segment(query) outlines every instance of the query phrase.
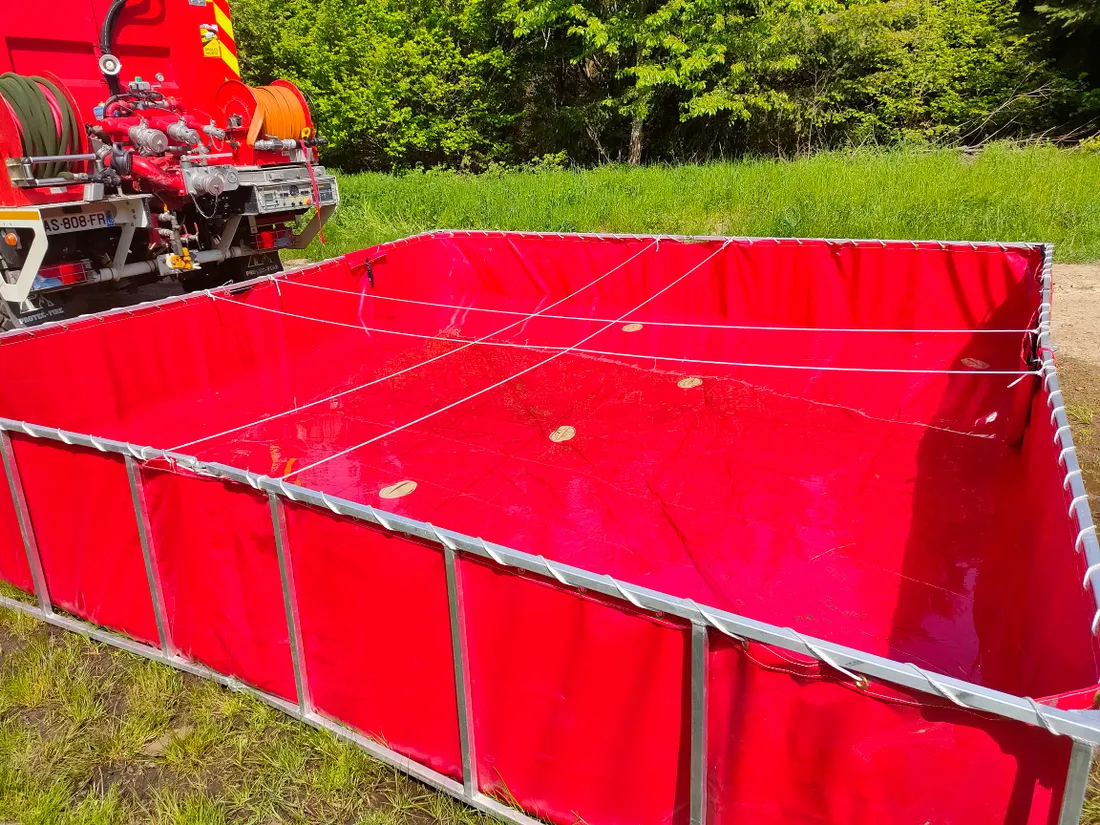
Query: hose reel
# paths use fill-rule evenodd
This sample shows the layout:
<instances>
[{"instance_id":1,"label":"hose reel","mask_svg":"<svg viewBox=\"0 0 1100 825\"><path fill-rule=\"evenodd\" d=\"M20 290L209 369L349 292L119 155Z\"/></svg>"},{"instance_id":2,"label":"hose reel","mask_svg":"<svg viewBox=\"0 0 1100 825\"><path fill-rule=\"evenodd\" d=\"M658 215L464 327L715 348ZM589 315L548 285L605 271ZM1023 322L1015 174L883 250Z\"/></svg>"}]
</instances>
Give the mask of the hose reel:
<instances>
[{"instance_id":1,"label":"hose reel","mask_svg":"<svg viewBox=\"0 0 1100 825\"><path fill-rule=\"evenodd\" d=\"M87 142L82 123L70 98L58 80L40 76L23 76L9 72L0 75L0 105L4 106L16 127L22 156L54 156L86 152ZM46 178L57 177L70 170L70 162L53 161L34 165L36 175Z\"/></svg>"},{"instance_id":2,"label":"hose reel","mask_svg":"<svg viewBox=\"0 0 1100 825\"><path fill-rule=\"evenodd\" d=\"M286 81L276 81L268 86L250 87L240 81L230 80L221 85L216 97L216 103L227 119L237 117L247 128L246 144L252 148L259 142L263 146L265 142L298 141L311 136L313 125L307 102L301 92L292 84Z\"/></svg>"}]
</instances>

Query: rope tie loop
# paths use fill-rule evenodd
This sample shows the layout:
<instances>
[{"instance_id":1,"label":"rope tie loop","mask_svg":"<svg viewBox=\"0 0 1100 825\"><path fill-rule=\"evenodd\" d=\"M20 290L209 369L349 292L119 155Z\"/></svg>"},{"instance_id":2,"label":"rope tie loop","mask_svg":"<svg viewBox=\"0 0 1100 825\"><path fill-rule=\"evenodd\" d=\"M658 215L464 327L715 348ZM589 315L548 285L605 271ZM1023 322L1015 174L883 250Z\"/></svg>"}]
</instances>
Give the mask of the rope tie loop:
<instances>
[{"instance_id":1,"label":"rope tie loop","mask_svg":"<svg viewBox=\"0 0 1100 825\"><path fill-rule=\"evenodd\" d=\"M481 545L486 554L496 563L504 567L510 566L505 561L497 552L495 552L483 538L479 537L476 539Z\"/></svg>"},{"instance_id":2,"label":"rope tie loop","mask_svg":"<svg viewBox=\"0 0 1100 825\"><path fill-rule=\"evenodd\" d=\"M446 548L452 551L457 551L458 549L456 545L436 528L431 522L425 522L425 525L432 533L438 542Z\"/></svg>"},{"instance_id":3,"label":"rope tie loop","mask_svg":"<svg viewBox=\"0 0 1100 825\"><path fill-rule=\"evenodd\" d=\"M1022 697L1027 701L1034 711L1036 715L1038 724L1052 734L1057 736L1062 734L1053 727L1048 718L1041 708L1040 704L1031 697Z\"/></svg>"},{"instance_id":4,"label":"rope tie loop","mask_svg":"<svg viewBox=\"0 0 1100 825\"><path fill-rule=\"evenodd\" d=\"M792 628L788 627L784 629L795 639L807 648L813 656L854 681L859 688L866 689L869 685L869 680L864 676L847 669L838 663L822 650L809 641L803 636Z\"/></svg>"},{"instance_id":5,"label":"rope tie loop","mask_svg":"<svg viewBox=\"0 0 1100 825\"><path fill-rule=\"evenodd\" d=\"M569 586L569 583L561 573L554 565L541 554L537 558L539 559L553 578L563 585Z\"/></svg>"},{"instance_id":6,"label":"rope tie loop","mask_svg":"<svg viewBox=\"0 0 1100 825\"><path fill-rule=\"evenodd\" d=\"M1094 524L1080 530L1075 541L1075 551L1080 553L1082 548L1084 539L1087 534L1091 534L1095 540L1097 533L1097 526Z\"/></svg>"},{"instance_id":7,"label":"rope tie loop","mask_svg":"<svg viewBox=\"0 0 1100 825\"><path fill-rule=\"evenodd\" d=\"M912 663L905 663L906 666L919 676L927 683L934 693L946 699L961 708L968 709L968 707L955 693L942 684L933 679L929 673Z\"/></svg>"},{"instance_id":8,"label":"rope tie loop","mask_svg":"<svg viewBox=\"0 0 1100 825\"><path fill-rule=\"evenodd\" d=\"M273 479L272 481L286 498L295 502L299 500L293 493L293 492L289 487L284 479Z\"/></svg>"},{"instance_id":9,"label":"rope tie loop","mask_svg":"<svg viewBox=\"0 0 1100 825\"><path fill-rule=\"evenodd\" d=\"M369 506L370 512L373 518L386 530L393 531L393 527L381 514L377 509L372 506Z\"/></svg>"},{"instance_id":10,"label":"rope tie loop","mask_svg":"<svg viewBox=\"0 0 1100 825\"><path fill-rule=\"evenodd\" d=\"M622 597L636 608L641 610L645 609L639 600L626 588L617 580L608 574L603 577L617 590Z\"/></svg>"},{"instance_id":11,"label":"rope tie loop","mask_svg":"<svg viewBox=\"0 0 1100 825\"><path fill-rule=\"evenodd\" d=\"M707 611L692 599L686 599L687 603L698 613L706 624L713 627L720 632L740 644L742 648L747 650L748 646L748 641L743 637L733 632L722 623L718 618Z\"/></svg>"},{"instance_id":12,"label":"rope tie loop","mask_svg":"<svg viewBox=\"0 0 1100 825\"><path fill-rule=\"evenodd\" d=\"M1100 562L1098 562L1089 566L1084 575L1082 583L1082 589L1086 590L1089 588L1091 577L1098 571L1100 571Z\"/></svg>"}]
</instances>

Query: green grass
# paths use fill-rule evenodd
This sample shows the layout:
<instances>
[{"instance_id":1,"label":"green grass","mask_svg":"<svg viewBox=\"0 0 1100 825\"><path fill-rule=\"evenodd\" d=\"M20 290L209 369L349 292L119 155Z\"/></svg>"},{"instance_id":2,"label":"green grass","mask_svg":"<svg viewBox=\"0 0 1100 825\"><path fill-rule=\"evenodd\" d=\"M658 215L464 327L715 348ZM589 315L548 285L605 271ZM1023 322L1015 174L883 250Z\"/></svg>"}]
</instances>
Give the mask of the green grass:
<instances>
[{"instance_id":1,"label":"green grass","mask_svg":"<svg viewBox=\"0 0 1100 825\"><path fill-rule=\"evenodd\" d=\"M22 614L0 608L0 821L37 825L115 825L122 823L161 825L227 825L231 823L357 823L375 825L444 823L483 825L494 822L448 796L436 793L326 733L303 725L248 696L46 626Z\"/></svg>"},{"instance_id":2,"label":"green grass","mask_svg":"<svg viewBox=\"0 0 1100 825\"><path fill-rule=\"evenodd\" d=\"M997 144L973 157L953 151L826 153L790 162L769 160L691 166L632 168L612 165L585 171L554 170L518 171L473 176L438 171L403 175L365 174L340 176L342 205L326 231L327 250L315 243L307 252L313 257L330 256L434 228L467 228L545 231L564 231L1053 242L1060 260L1070 262L1100 259L1100 155L1044 147L1018 148Z\"/></svg>"}]
</instances>

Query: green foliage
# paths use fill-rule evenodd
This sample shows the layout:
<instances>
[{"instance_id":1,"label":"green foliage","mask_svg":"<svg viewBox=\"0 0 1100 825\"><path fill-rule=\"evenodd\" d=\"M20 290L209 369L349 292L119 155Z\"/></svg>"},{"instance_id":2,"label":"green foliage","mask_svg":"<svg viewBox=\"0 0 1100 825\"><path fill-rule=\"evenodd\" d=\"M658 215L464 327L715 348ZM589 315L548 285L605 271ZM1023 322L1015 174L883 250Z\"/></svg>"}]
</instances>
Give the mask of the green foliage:
<instances>
[{"instance_id":1,"label":"green foliage","mask_svg":"<svg viewBox=\"0 0 1100 825\"><path fill-rule=\"evenodd\" d=\"M326 159L347 169L403 169L441 165L478 172L494 164L522 165L532 158L564 152L572 162L677 160L749 154L800 154L831 147L939 142L975 144L991 137L1036 135L1092 104L1079 76L1061 76L1039 51L1047 42L1041 34L1025 34L1013 5L1002 0L446 0L233 0L247 80L262 83L281 75L300 84L313 102L316 117L332 143ZM1063 5L1042 8L1056 26L1095 14L1100 0L1050 0Z\"/></svg>"},{"instance_id":2,"label":"green foliage","mask_svg":"<svg viewBox=\"0 0 1100 825\"><path fill-rule=\"evenodd\" d=\"M326 229L327 248L315 243L308 251L313 258L327 257L436 228L725 235L1027 241L1053 242L1058 261L1100 261L1100 154L1041 147L1021 148L997 142L979 153L939 150L848 151L824 152L791 161L762 160L696 165L631 167L611 164L588 170L543 168L474 175L437 170L394 175L369 173L340 176L341 206Z\"/></svg>"},{"instance_id":3,"label":"green foliage","mask_svg":"<svg viewBox=\"0 0 1100 825\"><path fill-rule=\"evenodd\" d=\"M282 76L300 85L311 101L313 112L331 143L329 160L351 167L388 168L440 163L473 167L506 154L502 131L514 117L501 102L497 90L507 87L509 61L501 47L492 42L492 11L484 0L455 0L448 5L422 0L235 0L233 5L247 81L260 84Z\"/></svg>"},{"instance_id":4,"label":"green foliage","mask_svg":"<svg viewBox=\"0 0 1100 825\"><path fill-rule=\"evenodd\" d=\"M1036 10L1053 22L1067 29L1094 28L1100 26L1100 0L1055 0L1055 2L1036 6Z\"/></svg>"}]
</instances>

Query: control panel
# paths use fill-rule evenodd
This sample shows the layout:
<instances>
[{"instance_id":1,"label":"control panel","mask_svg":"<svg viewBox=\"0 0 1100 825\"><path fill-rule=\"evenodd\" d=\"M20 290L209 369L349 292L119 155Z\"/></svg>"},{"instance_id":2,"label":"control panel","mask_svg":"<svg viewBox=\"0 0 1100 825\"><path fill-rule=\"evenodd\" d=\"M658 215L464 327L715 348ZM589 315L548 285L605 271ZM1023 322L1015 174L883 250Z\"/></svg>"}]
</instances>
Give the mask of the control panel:
<instances>
[{"instance_id":1,"label":"control panel","mask_svg":"<svg viewBox=\"0 0 1100 825\"><path fill-rule=\"evenodd\" d=\"M312 179L306 166L295 165L284 167L267 167L251 169L239 169L240 186L252 188L250 197L243 214L250 215L267 214L302 210L316 206L324 207L335 206L339 199L337 184L334 176L326 173L324 167L314 166ZM316 180L316 192L313 186Z\"/></svg>"}]
</instances>

